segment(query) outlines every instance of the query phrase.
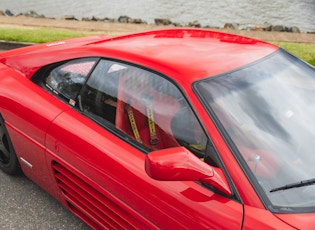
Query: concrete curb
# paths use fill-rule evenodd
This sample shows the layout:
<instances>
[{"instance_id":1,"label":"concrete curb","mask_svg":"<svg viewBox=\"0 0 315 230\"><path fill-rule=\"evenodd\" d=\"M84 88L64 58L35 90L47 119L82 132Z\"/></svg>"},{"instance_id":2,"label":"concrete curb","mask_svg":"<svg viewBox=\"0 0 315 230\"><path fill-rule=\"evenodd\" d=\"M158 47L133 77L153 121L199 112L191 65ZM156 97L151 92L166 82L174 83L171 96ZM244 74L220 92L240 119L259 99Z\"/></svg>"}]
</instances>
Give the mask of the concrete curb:
<instances>
[{"instance_id":1,"label":"concrete curb","mask_svg":"<svg viewBox=\"0 0 315 230\"><path fill-rule=\"evenodd\" d=\"M0 40L0 50L8 50L12 49L25 47L27 46L34 45L34 43L17 42L7 41Z\"/></svg>"}]
</instances>

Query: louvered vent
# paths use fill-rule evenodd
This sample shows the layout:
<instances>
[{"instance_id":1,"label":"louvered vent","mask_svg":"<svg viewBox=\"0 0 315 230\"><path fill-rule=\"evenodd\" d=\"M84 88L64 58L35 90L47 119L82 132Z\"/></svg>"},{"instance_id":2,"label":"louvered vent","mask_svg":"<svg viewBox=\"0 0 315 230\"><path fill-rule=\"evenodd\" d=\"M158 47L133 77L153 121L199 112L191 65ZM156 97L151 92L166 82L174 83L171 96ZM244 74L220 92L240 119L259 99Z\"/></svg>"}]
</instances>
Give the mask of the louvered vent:
<instances>
[{"instance_id":1,"label":"louvered vent","mask_svg":"<svg viewBox=\"0 0 315 230\"><path fill-rule=\"evenodd\" d=\"M142 218L140 220L135 218L135 216L139 216L126 206L122 204L119 200L115 200L113 196L105 192L101 192L96 189L86 181L85 181L62 165L54 161L52 165L57 183L65 198L71 211L78 216L94 229L151 229L156 227Z\"/></svg>"}]
</instances>

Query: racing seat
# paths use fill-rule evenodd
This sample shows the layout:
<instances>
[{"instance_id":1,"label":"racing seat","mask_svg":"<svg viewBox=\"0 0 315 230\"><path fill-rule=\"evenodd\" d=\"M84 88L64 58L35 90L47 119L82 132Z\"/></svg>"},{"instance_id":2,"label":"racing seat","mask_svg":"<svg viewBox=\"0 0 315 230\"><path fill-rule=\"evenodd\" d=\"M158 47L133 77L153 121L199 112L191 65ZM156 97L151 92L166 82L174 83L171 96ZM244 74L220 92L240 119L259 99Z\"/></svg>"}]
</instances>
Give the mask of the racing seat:
<instances>
[{"instance_id":1,"label":"racing seat","mask_svg":"<svg viewBox=\"0 0 315 230\"><path fill-rule=\"evenodd\" d=\"M118 97L116 115L116 127L124 132L137 141L150 149L155 150L179 146L172 134L171 127L171 119L179 109L179 104L177 100L169 96L158 91L152 87L152 82L150 82L150 77L146 75L138 70L132 70L128 69L119 77Z\"/></svg>"}]
</instances>

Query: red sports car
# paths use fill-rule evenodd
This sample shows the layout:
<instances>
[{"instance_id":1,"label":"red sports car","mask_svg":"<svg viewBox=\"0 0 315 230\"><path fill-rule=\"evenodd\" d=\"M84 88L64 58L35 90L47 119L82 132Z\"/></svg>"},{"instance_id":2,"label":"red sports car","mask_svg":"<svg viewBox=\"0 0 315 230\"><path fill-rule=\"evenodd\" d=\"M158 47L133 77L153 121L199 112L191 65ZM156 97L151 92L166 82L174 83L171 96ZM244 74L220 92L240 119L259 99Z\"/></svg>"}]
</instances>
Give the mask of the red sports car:
<instances>
[{"instance_id":1,"label":"red sports car","mask_svg":"<svg viewBox=\"0 0 315 230\"><path fill-rule=\"evenodd\" d=\"M315 69L287 52L271 44L240 36L200 29L166 29L146 32L111 38L104 36L88 37L32 46L0 53L0 168L8 174L23 173L43 188L94 229L313 229L315 225L315 156L314 152L315 134Z\"/></svg>"}]
</instances>

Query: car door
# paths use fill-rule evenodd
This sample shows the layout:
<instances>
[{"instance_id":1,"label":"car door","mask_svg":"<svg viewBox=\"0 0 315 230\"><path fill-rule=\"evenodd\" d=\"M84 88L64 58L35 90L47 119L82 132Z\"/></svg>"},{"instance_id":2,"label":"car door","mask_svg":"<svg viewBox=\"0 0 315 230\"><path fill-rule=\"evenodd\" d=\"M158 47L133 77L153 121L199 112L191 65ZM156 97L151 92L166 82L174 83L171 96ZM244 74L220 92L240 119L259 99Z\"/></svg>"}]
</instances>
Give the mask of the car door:
<instances>
[{"instance_id":1,"label":"car door","mask_svg":"<svg viewBox=\"0 0 315 230\"><path fill-rule=\"evenodd\" d=\"M177 87L163 77L149 71L115 61L101 60L90 76L80 94L73 104L74 108L63 112L53 121L47 132L46 143L48 156L47 163L53 169L52 174L56 181L55 185L61 196L61 202L90 225L95 228L162 229L225 229L241 229L243 216L242 204L233 197L224 196L205 186L194 181L157 181L148 176L144 168L146 154L152 151L175 148L183 145L202 159L209 141L193 111L182 94ZM192 128L196 128L196 133L189 132Z\"/></svg>"},{"instance_id":2,"label":"car door","mask_svg":"<svg viewBox=\"0 0 315 230\"><path fill-rule=\"evenodd\" d=\"M77 92L95 63L97 59L86 58L68 62L65 64L59 63L43 67L30 79L20 75L15 72L7 75L12 77L3 80L2 94L6 95L2 100L3 114L11 139L24 174L54 196L54 194L50 186L52 184L50 168L47 168L45 154L46 150L45 143L45 139L47 130L52 121L61 113L71 108L71 100L68 101L64 95L69 91L73 93ZM61 87L67 82L70 89Z\"/></svg>"},{"instance_id":3,"label":"car door","mask_svg":"<svg viewBox=\"0 0 315 230\"><path fill-rule=\"evenodd\" d=\"M17 156L24 174L45 188L48 183L49 179L46 165L44 140L48 126L53 119L64 110L68 109L69 107L44 91L27 78L7 67L1 66L1 71L2 75L0 81L1 86L0 93L0 104L1 116L4 121ZM5 142L8 140L0 140Z\"/></svg>"}]
</instances>

